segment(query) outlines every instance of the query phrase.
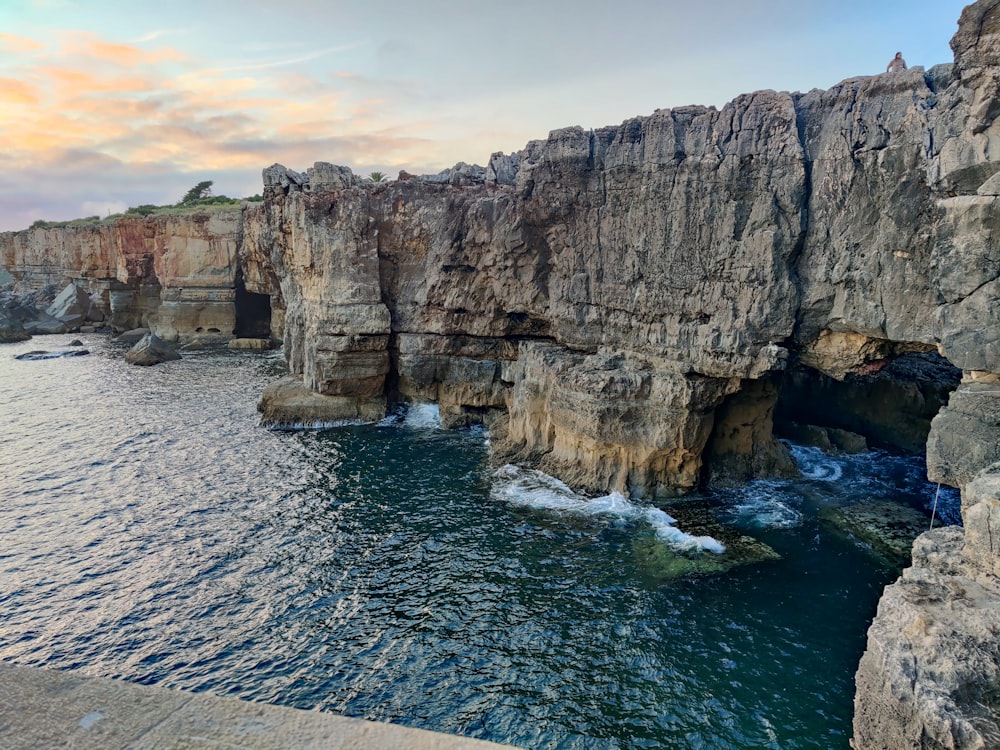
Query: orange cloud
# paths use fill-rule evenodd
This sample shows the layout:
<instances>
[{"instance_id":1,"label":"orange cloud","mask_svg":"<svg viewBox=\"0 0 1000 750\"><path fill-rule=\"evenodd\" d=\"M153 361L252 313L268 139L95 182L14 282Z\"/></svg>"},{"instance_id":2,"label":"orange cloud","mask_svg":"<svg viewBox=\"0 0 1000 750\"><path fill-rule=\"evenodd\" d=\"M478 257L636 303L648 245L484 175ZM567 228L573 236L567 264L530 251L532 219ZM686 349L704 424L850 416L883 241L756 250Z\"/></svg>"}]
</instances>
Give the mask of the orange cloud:
<instances>
[{"instance_id":1,"label":"orange cloud","mask_svg":"<svg viewBox=\"0 0 1000 750\"><path fill-rule=\"evenodd\" d=\"M45 48L44 44L33 39L28 38L5 33L0 33L0 48L12 53L28 53L38 51Z\"/></svg>"},{"instance_id":2,"label":"orange cloud","mask_svg":"<svg viewBox=\"0 0 1000 750\"><path fill-rule=\"evenodd\" d=\"M63 46L63 53L70 57L86 58L91 61L132 68L142 65L152 65L172 61L182 61L186 59L180 52L168 47L161 47L151 51L132 45L105 41L92 32L75 31L68 34Z\"/></svg>"},{"instance_id":3,"label":"orange cloud","mask_svg":"<svg viewBox=\"0 0 1000 750\"><path fill-rule=\"evenodd\" d=\"M144 92L152 90L157 86L153 78L131 74L124 76L98 76L77 68L43 66L35 69L40 73L48 77L56 87L55 93L59 96L78 96L95 93L112 92Z\"/></svg>"},{"instance_id":4,"label":"orange cloud","mask_svg":"<svg viewBox=\"0 0 1000 750\"><path fill-rule=\"evenodd\" d=\"M36 87L19 80L7 78L0 78L0 101L7 105L13 106L18 105L35 105L39 103L39 93Z\"/></svg>"},{"instance_id":5,"label":"orange cloud","mask_svg":"<svg viewBox=\"0 0 1000 750\"><path fill-rule=\"evenodd\" d=\"M221 171L258 173L262 166L277 161L302 169L318 160L380 168L392 165L419 170L418 165L436 163L442 145L421 136L432 131L434 123L396 120L394 106L407 87L359 78L331 76L323 81L283 70L249 74L247 65L239 69L208 68L168 50L149 51L75 31L64 37L61 48L38 55L40 45L23 43L24 55L0 82L0 138L10 170L29 170L53 160L53 154L65 154L53 163L62 171L72 170L80 154L98 155L139 180L151 163L183 173ZM14 45L9 36L0 35L0 45Z\"/></svg>"}]
</instances>

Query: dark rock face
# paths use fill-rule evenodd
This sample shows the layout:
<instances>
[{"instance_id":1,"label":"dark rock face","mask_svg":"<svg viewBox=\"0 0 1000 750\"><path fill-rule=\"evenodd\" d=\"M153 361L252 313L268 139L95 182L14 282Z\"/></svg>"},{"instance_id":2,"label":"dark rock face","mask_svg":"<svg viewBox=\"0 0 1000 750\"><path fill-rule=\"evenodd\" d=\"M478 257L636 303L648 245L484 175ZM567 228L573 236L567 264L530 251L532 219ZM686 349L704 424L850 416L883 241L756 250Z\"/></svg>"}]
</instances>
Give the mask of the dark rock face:
<instances>
[{"instance_id":1,"label":"dark rock face","mask_svg":"<svg viewBox=\"0 0 1000 750\"><path fill-rule=\"evenodd\" d=\"M73 349L52 351L42 350L35 350L16 355L13 359L26 361L30 361L83 356L90 354L89 350L78 348Z\"/></svg>"},{"instance_id":2,"label":"dark rock face","mask_svg":"<svg viewBox=\"0 0 1000 750\"><path fill-rule=\"evenodd\" d=\"M780 434L793 438L798 434L794 425L803 423L844 430L864 436L874 445L887 446L915 453L924 451L932 420L947 402L950 394L959 384L962 373L934 352L905 354L870 375L849 374L838 380L807 367L792 368L783 379L776 414L777 428Z\"/></svg>"}]
</instances>

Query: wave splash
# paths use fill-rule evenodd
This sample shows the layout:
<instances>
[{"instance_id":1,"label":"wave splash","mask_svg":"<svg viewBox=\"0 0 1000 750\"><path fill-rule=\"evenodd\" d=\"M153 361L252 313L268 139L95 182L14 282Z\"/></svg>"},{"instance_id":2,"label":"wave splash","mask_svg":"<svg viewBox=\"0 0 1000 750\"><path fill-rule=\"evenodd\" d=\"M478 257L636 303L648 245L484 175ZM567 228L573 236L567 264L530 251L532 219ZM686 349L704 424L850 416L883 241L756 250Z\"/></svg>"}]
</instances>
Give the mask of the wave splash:
<instances>
[{"instance_id":1,"label":"wave splash","mask_svg":"<svg viewBox=\"0 0 1000 750\"><path fill-rule=\"evenodd\" d=\"M626 521L641 521L649 524L655 532L657 538L675 550L688 553L705 551L721 555L727 550L722 543L710 536L695 536L682 531L675 526L676 520L660 509L636 504L617 492L593 499L577 494L561 481L540 471L521 468L508 464L495 471L491 495L494 499L529 508L582 515L597 516L609 516Z\"/></svg>"},{"instance_id":2,"label":"wave splash","mask_svg":"<svg viewBox=\"0 0 1000 750\"><path fill-rule=\"evenodd\" d=\"M839 481L843 476L844 471L841 461L827 453L820 448L792 444L788 444L796 464L804 478L818 481L833 482Z\"/></svg>"}]
</instances>

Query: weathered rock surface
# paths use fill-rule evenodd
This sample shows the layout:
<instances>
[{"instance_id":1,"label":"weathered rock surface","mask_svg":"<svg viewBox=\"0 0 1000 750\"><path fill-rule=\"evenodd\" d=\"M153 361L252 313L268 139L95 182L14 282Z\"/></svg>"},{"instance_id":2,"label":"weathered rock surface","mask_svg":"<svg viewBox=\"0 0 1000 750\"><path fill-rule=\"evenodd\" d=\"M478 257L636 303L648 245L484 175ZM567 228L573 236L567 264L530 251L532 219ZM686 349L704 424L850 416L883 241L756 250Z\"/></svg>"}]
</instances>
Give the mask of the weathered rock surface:
<instances>
[{"instance_id":1,"label":"weathered rock surface","mask_svg":"<svg viewBox=\"0 0 1000 750\"><path fill-rule=\"evenodd\" d=\"M171 340L207 336L227 340L232 337L235 324L234 300L242 217L238 210L218 210L208 213L123 218L108 224L31 229L18 232L0 233L0 263L17 281L20 287L37 289L52 283L64 287L68 279L75 289L66 288L48 311L51 316L74 328L86 320L107 321L117 330L126 330L146 325L163 338Z\"/></svg>"},{"instance_id":2,"label":"weathered rock surface","mask_svg":"<svg viewBox=\"0 0 1000 750\"><path fill-rule=\"evenodd\" d=\"M125 360L130 364L142 366L150 366L169 361L181 359L181 355L171 346L152 333L148 333L125 354Z\"/></svg>"},{"instance_id":3,"label":"weathered rock surface","mask_svg":"<svg viewBox=\"0 0 1000 750\"><path fill-rule=\"evenodd\" d=\"M868 645L857 672L853 747L862 750L878 748L954 748L986 750L1000 746L1000 587L995 577L983 575L982 568L968 565L962 558L963 534L960 528L950 527L930 531L919 537L913 548L913 564L894 585L887 587L868 635Z\"/></svg>"}]
</instances>

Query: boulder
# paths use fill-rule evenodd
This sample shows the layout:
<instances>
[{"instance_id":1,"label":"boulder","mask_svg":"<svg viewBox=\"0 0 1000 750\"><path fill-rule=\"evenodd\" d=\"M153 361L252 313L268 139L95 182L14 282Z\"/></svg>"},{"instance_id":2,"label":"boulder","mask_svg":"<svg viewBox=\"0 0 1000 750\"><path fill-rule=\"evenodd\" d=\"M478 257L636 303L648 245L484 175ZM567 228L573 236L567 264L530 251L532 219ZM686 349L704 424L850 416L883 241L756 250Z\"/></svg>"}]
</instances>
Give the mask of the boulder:
<instances>
[{"instance_id":1,"label":"boulder","mask_svg":"<svg viewBox=\"0 0 1000 750\"><path fill-rule=\"evenodd\" d=\"M115 341L123 344L133 345L137 343L143 338L150 333L149 328L136 328L119 334L115 339Z\"/></svg>"},{"instance_id":2,"label":"boulder","mask_svg":"<svg viewBox=\"0 0 1000 750\"><path fill-rule=\"evenodd\" d=\"M143 366L150 366L169 361L181 359L181 355L171 346L151 333L147 334L127 352L125 358L128 363Z\"/></svg>"},{"instance_id":3,"label":"boulder","mask_svg":"<svg viewBox=\"0 0 1000 750\"><path fill-rule=\"evenodd\" d=\"M24 329L33 334L57 334L66 332L71 329L67 322L50 315L46 311L37 310L35 314L34 318L26 321L23 324Z\"/></svg>"},{"instance_id":4,"label":"boulder","mask_svg":"<svg viewBox=\"0 0 1000 750\"><path fill-rule=\"evenodd\" d=\"M31 334L25 330L21 322L15 317L9 314L6 308L0 307L0 343L9 343L27 340L31 338Z\"/></svg>"},{"instance_id":5,"label":"boulder","mask_svg":"<svg viewBox=\"0 0 1000 750\"><path fill-rule=\"evenodd\" d=\"M69 283L56 297L46 310L47 315L61 319L70 324L71 320L75 324L82 323L86 318L92 306L92 302L88 294L74 283Z\"/></svg>"}]
</instances>

